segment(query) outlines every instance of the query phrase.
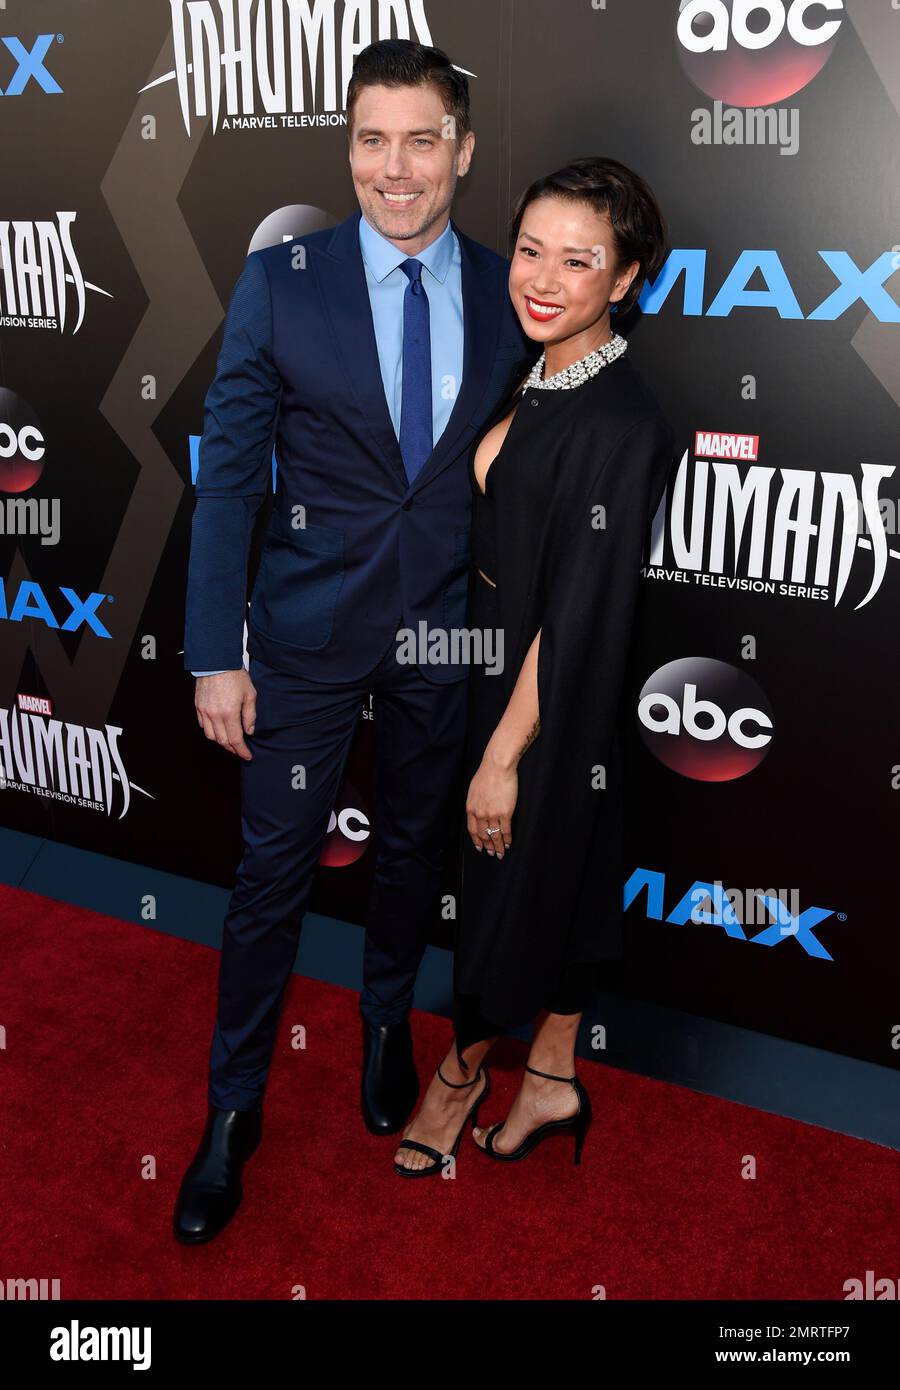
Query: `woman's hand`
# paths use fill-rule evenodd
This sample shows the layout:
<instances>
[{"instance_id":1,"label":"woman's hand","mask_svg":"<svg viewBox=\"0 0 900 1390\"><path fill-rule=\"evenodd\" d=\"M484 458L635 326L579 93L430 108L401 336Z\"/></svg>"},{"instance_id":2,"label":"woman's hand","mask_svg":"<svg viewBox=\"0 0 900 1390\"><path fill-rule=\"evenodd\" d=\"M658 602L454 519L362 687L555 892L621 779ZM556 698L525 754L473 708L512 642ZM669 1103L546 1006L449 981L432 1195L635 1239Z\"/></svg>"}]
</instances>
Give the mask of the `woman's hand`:
<instances>
[{"instance_id":1,"label":"woman's hand","mask_svg":"<svg viewBox=\"0 0 900 1390\"><path fill-rule=\"evenodd\" d=\"M518 776L515 765L506 766L491 760L488 750L470 784L466 802L467 828L475 848L480 851L484 849L491 855L501 859L511 844L511 821L517 800ZM495 832L488 834L488 826Z\"/></svg>"}]
</instances>

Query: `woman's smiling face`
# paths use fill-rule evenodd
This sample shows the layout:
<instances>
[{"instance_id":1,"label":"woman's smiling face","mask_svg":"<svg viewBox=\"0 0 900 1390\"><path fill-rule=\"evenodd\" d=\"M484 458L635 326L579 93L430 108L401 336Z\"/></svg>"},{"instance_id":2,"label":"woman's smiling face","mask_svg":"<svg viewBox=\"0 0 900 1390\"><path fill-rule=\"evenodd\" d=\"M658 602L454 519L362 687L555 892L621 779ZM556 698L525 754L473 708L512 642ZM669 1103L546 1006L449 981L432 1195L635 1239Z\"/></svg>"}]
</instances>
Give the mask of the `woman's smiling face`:
<instances>
[{"instance_id":1,"label":"woman's smiling face","mask_svg":"<svg viewBox=\"0 0 900 1390\"><path fill-rule=\"evenodd\" d=\"M532 201L524 212L512 257L509 278L510 296L524 330L532 339L545 344L557 343L597 329L602 340L604 327L608 327L609 304L622 298L639 267L638 261L619 267L612 228L607 216L596 213L587 203L548 195Z\"/></svg>"}]
</instances>

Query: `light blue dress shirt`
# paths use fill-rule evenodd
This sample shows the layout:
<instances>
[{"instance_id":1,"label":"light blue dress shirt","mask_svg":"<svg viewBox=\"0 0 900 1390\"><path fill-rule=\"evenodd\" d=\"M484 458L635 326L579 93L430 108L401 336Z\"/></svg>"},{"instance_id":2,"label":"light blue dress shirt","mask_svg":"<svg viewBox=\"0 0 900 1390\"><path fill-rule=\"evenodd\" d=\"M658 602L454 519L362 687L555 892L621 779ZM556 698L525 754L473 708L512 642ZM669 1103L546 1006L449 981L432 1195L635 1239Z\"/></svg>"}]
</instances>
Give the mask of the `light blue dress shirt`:
<instances>
[{"instance_id":1,"label":"light blue dress shirt","mask_svg":"<svg viewBox=\"0 0 900 1390\"><path fill-rule=\"evenodd\" d=\"M449 223L438 238L414 257L423 264L422 282L429 300L431 354L433 445L437 443L448 422L462 381L464 353L464 328L460 246L455 233ZM395 433L399 439L402 392L403 298L409 281L400 267L408 252L398 249L361 215L359 223L359 238L371 308L382 382ZM193 676L221 674L217 671L192 671Z\"/></svg>"},{"instance_id":2,"label":"light blue dress shirt","mask_svg":"<svg viewBox=\"0 0 900 1390\"><path fill-rule=\"evenodd\" d=\"M464 334L460 249L457 237L449 223L438 238L414 257L424 266L422 281L429 303L432 382L433 441L436 445L448 422L461 383L463 366ZM407 252L396 247L361 216L359 224L359 238L366 276L382 380L394 430L399 440L402 387L403 314L404 297L409 281L399 266L409 257Z\"/></svg>"}]
</instances>

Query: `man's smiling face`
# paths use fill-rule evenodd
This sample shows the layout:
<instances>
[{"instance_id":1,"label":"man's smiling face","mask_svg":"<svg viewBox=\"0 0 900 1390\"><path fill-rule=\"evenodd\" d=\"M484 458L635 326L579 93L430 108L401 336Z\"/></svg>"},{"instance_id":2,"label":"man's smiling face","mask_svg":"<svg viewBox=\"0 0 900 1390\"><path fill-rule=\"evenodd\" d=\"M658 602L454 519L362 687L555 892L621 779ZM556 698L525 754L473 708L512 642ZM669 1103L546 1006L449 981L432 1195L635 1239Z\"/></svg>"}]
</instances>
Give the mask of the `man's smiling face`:
<instances>
[{"instance_id":1,"label":"man's smiling face","mask_svg":"<svg viewBox=\"0 0 900 1390\"><path fill-rule=\"evenodd\" d=\"M438 88L430 84L415 86L388 87L377 85L362 88L354 105L350 141L350 163L354 185L363 215L380 233L413 256L437 238L447 224L457 179L468 172L475 140L471 131L460 139L447 138L450 120Z\"/></svg>"}]
</instances>

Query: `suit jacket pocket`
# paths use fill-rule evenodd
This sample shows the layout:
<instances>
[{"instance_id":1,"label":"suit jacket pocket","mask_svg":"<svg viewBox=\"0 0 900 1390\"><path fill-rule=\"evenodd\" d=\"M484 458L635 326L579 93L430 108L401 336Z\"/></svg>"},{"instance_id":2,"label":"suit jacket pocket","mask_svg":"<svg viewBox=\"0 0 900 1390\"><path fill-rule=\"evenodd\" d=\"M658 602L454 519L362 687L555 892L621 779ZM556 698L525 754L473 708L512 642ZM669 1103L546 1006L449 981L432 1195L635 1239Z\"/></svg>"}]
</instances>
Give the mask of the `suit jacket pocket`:
<instances>
[{"instance_id":1,"label":"suit jacket pocket","mask_svg":"<svg viewBox=\"0 0 900 1390\"><path fill-rule=\"evenodd\" d=\"M464 628L466 620L466 606L470 565L470 529L457 529L452 532L452 546L451 577L443 596L443 618L445 630L449 631L455 628Z\"/></svg>"},{"instance_id":2,"label":"suit jacket pocket","mask_svg":"<svg viewBox=\"0 0 900 1390\"><path fill-rule=\"evenodd\" d=\"M303 650L317 650L325 647L331 638L337 602L344 578L343 549L343 531L333 528L309 524L302 528L293 528L277 511L273 511L251 600L251 621L258 629L276 640Z\"/></svg>"}]
</instances>

